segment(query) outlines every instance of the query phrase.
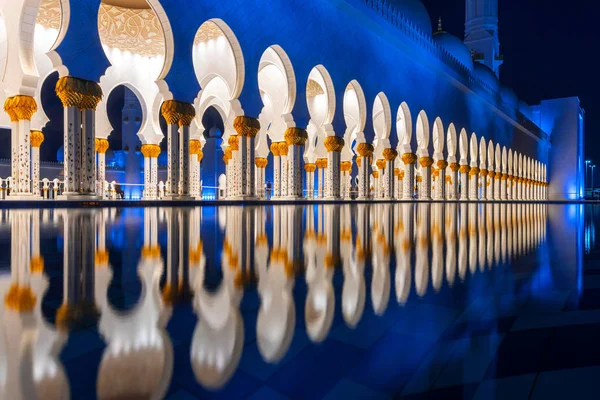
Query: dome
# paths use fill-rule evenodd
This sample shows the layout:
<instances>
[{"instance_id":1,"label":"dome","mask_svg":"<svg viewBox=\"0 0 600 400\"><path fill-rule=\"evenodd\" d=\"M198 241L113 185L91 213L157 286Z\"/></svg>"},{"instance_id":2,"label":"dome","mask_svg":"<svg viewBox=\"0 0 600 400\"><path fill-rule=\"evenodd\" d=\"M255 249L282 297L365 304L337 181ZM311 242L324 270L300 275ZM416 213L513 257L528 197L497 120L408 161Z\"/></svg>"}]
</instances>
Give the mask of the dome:
<instances>
[{"instance_id":1,"label":"dome","mask_svg":"<svg viewBox=\"0 0 600 400\"><path fill-rule=\"evenodd\" d=\"M409 20L419 29L424 33L431 36L432 32L431 21L430 17L425 7L420 0L384 0L400 13L402 15Z\"/></svg>"},{"instance_id":2,"label":"dome","mask_svg":"<svg viewBox=\"0 0 600 400\"><path fill-rule=\"evenodd\" d=\"M454 57L463 65L468 68L469 71L473 71L473 62L469 48L458 38L444 31L437 31L433 36L434 42L447 51Z\"/></svg>"},{"instance_id":3,"label":"dome","mask_svg":"<svg viewBox=\"0 0 600 400\"><path fill-rule=\"evenodd\" d=\"M490 68L483 64L475 61L474 66L474 73L476 77L489 87L496 93L499 91L500 84L494 72Z\"/></svg>"}]
</instances>

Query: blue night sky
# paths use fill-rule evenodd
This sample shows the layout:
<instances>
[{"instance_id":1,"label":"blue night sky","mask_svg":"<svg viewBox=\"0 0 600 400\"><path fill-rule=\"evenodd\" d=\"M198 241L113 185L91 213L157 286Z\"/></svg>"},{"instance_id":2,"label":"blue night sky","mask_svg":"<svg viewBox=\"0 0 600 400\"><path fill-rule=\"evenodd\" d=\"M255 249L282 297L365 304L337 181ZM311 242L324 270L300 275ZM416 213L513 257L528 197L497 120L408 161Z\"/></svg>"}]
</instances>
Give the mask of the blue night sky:
<instances>
[{"instance_id":1,"label":"blue night sky","mask_svg":"<svg viewBox=\"0 0 600 400\"><path fill-rule=\"evenodd\" d=\"M504 63L501 68L500 79L503 84L514 89L518 96L529 104L538 103L542 99L575 96L579 96L582 106L586 112L586 156L600 165L600 143L595 132L600 129L600 117L597 112L600 102L597 94L600 88L595 60L600 34L599 22L600 8L596 1L588 0L559 1L555 0L499 0L499 30L501 51L504 56ZM462 39L464 35L465 0L422 0L431 16L433 27L437 26L438 16L442 17L444 29Z\"/></svg>"}]
</instances>

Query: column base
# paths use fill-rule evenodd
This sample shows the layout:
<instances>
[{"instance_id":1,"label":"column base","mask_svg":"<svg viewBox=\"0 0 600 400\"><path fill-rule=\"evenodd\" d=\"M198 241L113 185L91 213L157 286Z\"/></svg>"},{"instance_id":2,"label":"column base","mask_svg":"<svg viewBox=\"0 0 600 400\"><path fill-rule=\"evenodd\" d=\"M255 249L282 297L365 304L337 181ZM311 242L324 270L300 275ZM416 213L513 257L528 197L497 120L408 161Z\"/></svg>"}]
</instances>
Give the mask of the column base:
<instances>
[{"instance_id":1,"label":"column base","mask_svg":"<svg viewBox=\"0 0 600 400\"><path fill-rule=\"evenodd\" d=\"M81 194L74 192L67 192L60 195L55 199L60 200L72 200L89 201L93 201L102 200L102 197L95 194Z\"/></svg>"},{"instance_id":2,"label":"column base","mask_svg":"<svg viewBox=\"0 0 600 400\"><path fill-rule=\"evenodd\" d=\"M290 196L282 197L282 199L289 200L304 200L305 198L301 196L295 195L288 195Z\"/></svg>"},{"instance_id":3,"label":"column base","mask_svg":"<svg viewBox=\"0 0 600 400\"><path fill-rule=\"evenodd\" d=\"M235 196L227 197L226 200L232 200L236 201L243 200L259 200L259 197L255 196L243 195L237 195L239 196ZM276 199L286 199L283 197L279 197Z\"/></svg>"},{"instance_id":4,"label":"column base","mask_svg":"<svg viewBox=\"0 0 600 400\"><path fill-rule=\"evenodd\" d=\"M339 201L343 199L340 197L330 196L326 196L328 197L324 197L323 200L332 201Z\"/></svg>"},{"instance_id":5,"label":"column base","mask_svg":"<svg viewBox=\"0 0 600 400\"><path fill-rule=\"evenodd\" d=\"M162 200L171 201L191 201L196 199L195 197L188 195L167 195L163 197Z\"/></svg>"}]
</instances>

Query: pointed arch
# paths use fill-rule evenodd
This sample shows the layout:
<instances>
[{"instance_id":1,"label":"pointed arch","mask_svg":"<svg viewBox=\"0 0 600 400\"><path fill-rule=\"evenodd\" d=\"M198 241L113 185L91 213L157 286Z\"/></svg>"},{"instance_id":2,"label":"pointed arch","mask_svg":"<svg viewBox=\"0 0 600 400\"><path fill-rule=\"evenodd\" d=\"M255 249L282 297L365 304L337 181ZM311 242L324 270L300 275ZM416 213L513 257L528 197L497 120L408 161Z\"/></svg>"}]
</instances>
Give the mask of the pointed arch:
<instances>
[{"instance_id":1,"label":"pointed arch","mask_svg":"<svg viewBox=\"0 0 600 400\"><path fill-rule=\"evenodd\" d=\"M411 153L412 151L411 147L412 135L412 119L410 110L408 105L406 102L402 102L398 109L396 117L396 128L398 140L398 148L400 149L399 153Z\"/></svg>"},{"instance_id":2,"label":"pointed arch","mask_svg":"<svg viewBox=\"0 0 600 400\"><path fill-rule=\"evenodd\" d=\"M366 100L361 86L356 80L352 80L347 86L344 93L343 104L344 118L346 125L346 130L344 134L344 147L341 156L342 161L351 161L354 155L352 148L354 142L361 143L365 143L364 130L366 124L367 114Z\"/></svg>"},{"instance_id":3,"label":"pointed arch","mask_svg":"<svg viewBox=\"0 0 600 400\"><path fill-rule=\"evenodd\" d=\"M480 167L482 169L486 169L487 167L487 143L484 137L480 137L479 147Z\"/></svg>"},{"instance_id":4,"label":"pointed arch","mask_svg":"<svg viewBox=\"0 0 600 400\"><path fill-rule=\"evenodd\" d=\"M503 146L501 152L501 160L502 172L505 174L508 168L508 156L506 146Z\"/></svg>"},{"instance_id":5,"label":"pointed arch","mask_svg":"<svg viewBox=\"0 0 600 400\"><path fill-rule=\"evenodd\" d=\"M463 128L460 133L459 140L460 163L462 165L467 165L468 163L469 149L469 141L466 130Z\"/></svg>"},{"instance_id":6,"label":"pointed arch","mask_svg":"<svg viewBox=\"0 0 600 400\"><path fill-rule=\"evenodd\" d=\"M419 113L417 118L416 131L417 144L420 157L425 157L429 156L429 150L430 132L429 121L426 113L423 109Z\"/></svg>"},{"instance_id":7,"label":"pointed arch","mask_svg":"<svg viewBox=\"0 0 600 400\"><path fill-rule=\"evenodd\" d=\"M444 158L443 155L445 145L444 134L444 130L442 121L440 117L438 117L434 120L432 136L433 139L434 157L437 160L441 160Z\"/></svg>"},{"instance_id":8,"label":"pointed arch","mask_svg":"<svg viewBox=\"0 0 600 400\"><path fill-rule=\"evenodd\" d=\"M511 175L513 174L513 169L514 171L513 165L514 167L513 158L513 153L512 149L509 149L508 152L507 164L508 174Z\"/></svg>"},{"instance_id":9,"label":"pointed arch","mask_svg":"<svg viewBox=\"0 0 600 400\"><path fill-rule=\"evenodd\" d=\"M470 146L469 152L470 156L470 162L472 167L477 167L478 159L478 144L477 137L475 133L471 133Z\"/></svg>"},{"instance_id":10,"label":"pointed arch","mask_svg":"<svg viewBox=\"0 0 600 400\"><path fill-rule=\"evenodd\" d=\"M457 134L456 129L453 123L450 123L448 127L447 134L447 140L448 162L455 162L456 158L457 148Z\"/></svg>"}]
</instances>

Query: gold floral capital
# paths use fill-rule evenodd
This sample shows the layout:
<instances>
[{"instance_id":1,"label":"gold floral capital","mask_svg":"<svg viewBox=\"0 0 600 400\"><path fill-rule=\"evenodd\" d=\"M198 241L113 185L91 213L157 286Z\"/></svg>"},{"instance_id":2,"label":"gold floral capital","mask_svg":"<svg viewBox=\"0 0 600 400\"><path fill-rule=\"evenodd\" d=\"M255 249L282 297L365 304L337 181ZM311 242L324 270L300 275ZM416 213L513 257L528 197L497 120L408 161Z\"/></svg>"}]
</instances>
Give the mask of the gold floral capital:
<instances>
[{"instance_id":1,"label":"gold floral capital","mask_svg":"<svg viewBox=\"0 0 600 400\"><path fill-rule=\"evenodd\" d=\"M350 172L352 169L352 162L350 161L345 161L340 163L340 170L343 172Z\"/></svg>"},{"instance_id":2,"label":"gold floral capital","mask_svg":"<svg viewBox=\"0 0 600 400\"><path fill-rule=\"evenodd\" d=\"M461 165L459 169L460 173L465 174L469 173L470 171L470 166L468 165Z\"/></svg>"},{"instance_id":3,"label":"gold floral capital","mask_svg":"<svg viewBox=\"0 0 600 400\"><path fill-rule=\"evenodd\" d=\"M379 177L379 171L373 171L372 174L375 179L378 179Z\"/></svg>"},{"instance_id":4,"label":"gold floral capital","mask_svg":"<svg viewBox=\"0 0 600 400\"><path fill-rule=\"evenodd\" d=\"M345 143L343 138L335 136L327 136L324 141L324 145L328 152L341 152L343 148Z\"/></svg>"},{"instance_id":5,"label":"gold floral capital","mask_svg":"<svg viewBox=\"0 0 600 400\"><path fill-rule=\"evenodd\" d=\"M395 149L391 148L387 148L383 150L383 157L388 161L393 161L397 158L398 154L398 153Z\"/></svg>"},{"instance_id":6,"label":"gold floral capital","mask_svg":"<svg viewBox=\"0 0 600 400\"><path fill-rule=\"evenodd\" d=\"M239 149L239 136L237 135L231 135L228 140L228 144L231 151L238 151Z\"/></svg>"},{"instance_id":7,"label":"gold floral capital","mask_svg":"<svg viewBox=\"0 0 600 400\"><path fill-rule=\"evenodd\" d=\"M297 146L304 146L308 138L307 130L301 128L293 127L294 128L289 128L285 131L284 138L286 142L290 146L294 145Z\"/></svg>"},{"instance_id":8,"label":"gold floral capital","mask_svg":"<svg viewBox=\"0 0 600 400\"><path fill-rule=\"evenodd\" d=\"M193 139L195 140L190 140L189 144L190 150L190 154L193 155L198 155L202 148L201 143L199 140Z\"/></svg>"},{"instance_id":9,"label":"gold floral capital","mask_svg":"<svg viewBox=\"0 0 600 400\"><path fill-rule=\"evenodd\" d=\"M444 160L438 160L436 164L439 169L446 169L448 166L448 162Z\"/></svg>"},{"instance_id":10,"label":"gold floral capital","mask_svg":"<svg viewBox=\"0 0 600 400\"><path fill-rule=\"evenodd\" d=\"M246 137L255 138L260 130L260 123L258 119L252 117L246 116L237 116L234 121L234 128L239 136Z\"/></svg>"},{"instance_id":11,"label":"gold floral capital","mask_svg":"<svg viewBox=\"0 0 600 400\"><path fill-rule=\"evenodd\" d=\"M405 165L411 165L416 163L417 159L417 155L413 153L404 153L402 156L402 160Z\"/></svg>"},{"instance_id":12,"label":"gold floral capital","mask_svg":"<svg viewBox=\"0 0 600 400\"><path fill-rule=\"evenodd\" d=\"M97 138L95 140L95 144L96 152L101 154L105 154L109 147L109 143L107 139ZM145 146L142 146L142 150L143 148Z\"/></svg>"},{"instance_id":13,"label":"gold floral capital","mask_svg":"<svg viewBox=\"0 0 600 400\"><path fill-rule=\"evenodd\" d=\"M370 144L366 143L361 143L357 144L356 149L357 153L362 157L371 157L374 151L374 146Z\"/></svg>"},{"instance_id":14,"label":"gold floral capital","mask_svg":"<svg viewBox=\"0 0 600 400\"><path fill-rule=\"evenodd\" d=\"M268 159L266 158L260 157L256 157L255 160L255 164L257 168L266 168L266 167L268 164Z\"/></svg>"},{"instance_id":15,"label":"gold floral capital","mask_svg":"<svg viewBox=\"0 0 600 400\"><path fill-rule=\"evenodd\" d=\"M276 157L280 156L279 147L277 142L273 142L272 144L271 142L270 150L272 154Z\"/></svg>"},{"instance_id":16,"label":"gold floral capital","mask_svg":"<svg viewBox=\"0 0 600 400\"><path fill-rule=\"evenodd\" d=\"M486 177L488 174L488 170L484 169L480 169L480 171L479 175L482 177Z\"/></svg>"},{"instance_id":17,"label":"gold floral capital","mask_svg":"<svg viewBox=\"0 0 600 400\"><path fill-rule=\"evenodd\" d=\"M452 172L456 172L459 171L460 167L461 166L457 163L450 163L449 166Z\"/></svg>"},{"instance_id":18,"label":"gold floral capital","mask_svg":"<svg viewBox=\"0 0 600 400\"><path fill-rule=\"evenodd\" d=\"M316 164L312 163L307 163L303 165L306 172L310 173L314 173L316 169Z\"/></svg>"},{"instance_id":19,"label":"gold floral capital","mask_svg":"<svg viewBox=\"0 0 600 400\"><path fill-rule=\"evenodd\" d=\"M283 142L278 142L279 152L280 156L287 156L289 151L288 145L285 141Z\"/></svg>"},{"instance_id":20,"label":"gold floral capital","mask_svg":"<svg viewBox=\"0 0 600 400\"><path fill-rule=\"evenodd\" d=\"M380 159L376 161L376 165L379 170L385 170L386 166L386 161L384 159Z\"/></svg>"},{"instance_id":21,"label":"gold floral capital","mask_svg":"<svg viewBox=\"0 0 600 400\"><path fill-rule=\"evenodd\" d=\"M469 175L471 176L475 176L479 175L480 171L480 169L476 167L472 167L474 168L470 168Z\"/></svg>"},{"instance_id":22,"label":"gold floral capital","mask_svg":"<svg viewBox=\"0 0 600 400\"><path fill-rule=\"evenodd\" d=\"M34 98L30 96L21 95L17 95L12 97L7 98L4 104L4 108L5 112L10 116L11 122L15 122L23 120L30 120L37 110L37 104Z\"/></svg>"},{"instance_id":23,"label":"gold floral capital","mask_svg":"<svg viewBox=\"0 0 600 400\"><path fill-rule=\"evenodd\" d=\"M316 160L316 167L322 169L323 169L327 168L328 164L328 162L327 158L321 158Z\"/></svg>"},{"instance_id":24,"label":"gold floral capital","mask_svg":"<svg viewBox=\"0 0 600 400\"><path fill-rule=\"evenodd\" d=\"M165 120L168 125L172 125L189 126L195 116L195 110L192 104L182 102L174 100L167 100L162 103L161 108L161 113Z\"/></svg>"},{"instance_id":25,"label":"gold floral capital","mask_svg":"<svg viewBox=\"0 0 600 400\"><path fill-rule=\"evenodd\" d=\"M431 167L433 163L433 159L430 157L421 157L419 160L419 162L422 168L424 168Z\"/></svg>"},{"instance_id":26,"label":"gold floral capital","mask_svg":"<svg viewBox=\"0 0 600 400\"><path fill-rule=\"evenodd\" d=\"M178 122L179 126L190 126L192 122L195 117L195 109L193 105L188 103L179 102L179 108L180 106L179 113L180 117Z\"/></svg>"},{"instance_id":27,"label":"gold floral capital","mask_svg":"<svg viewBox=\"0 0 600 400\"><path fill-rule=\"evenodd\" d=\"M31 147L35 148L39 148L43 142L44 140L44 136L42 132L38 130L32 130L30 133L30 139Z\"/></svg>"},{"instance_id":28,"label":"gold floral capital","mask_svg":"<svg viewBox=\"0 0 600 400\"><path fill-rule=\"evenodd\" d=\"M77 107L81 110L95 110L103 95L102 90L99 84L95 82L69 76L65 76L58 80L55 87L55 91L62 103L64 107Z\"/></svg>"}]
</instances>

